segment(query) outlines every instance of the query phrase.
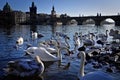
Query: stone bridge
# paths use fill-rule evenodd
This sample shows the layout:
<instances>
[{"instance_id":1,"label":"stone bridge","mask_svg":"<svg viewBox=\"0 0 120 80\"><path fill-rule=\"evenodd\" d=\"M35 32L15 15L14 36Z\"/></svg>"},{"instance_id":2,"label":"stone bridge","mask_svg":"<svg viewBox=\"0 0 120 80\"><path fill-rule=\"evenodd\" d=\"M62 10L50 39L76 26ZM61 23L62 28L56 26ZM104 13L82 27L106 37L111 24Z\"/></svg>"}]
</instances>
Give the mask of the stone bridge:
<instances>
[{"instance_id":1,"label":"stone bridge","mask_svg":"<svg viewBox=\"0 0 120 80\"><path fill-rule=\"evenodd\" d=\"M120 26L120 15L112 15L110 16L89 16L75 17L69 17L57 18L52 21L55 21L62 22L64 25L68 23L69 21L73 20L77 21L78 26L79 25L82 25L84 21L85 22L87 20L92 19L95 23L96 26L100 26L102 21L106 20L107 19L112 19L115 23L116 26Z\"/></svg>"}]
</instances>

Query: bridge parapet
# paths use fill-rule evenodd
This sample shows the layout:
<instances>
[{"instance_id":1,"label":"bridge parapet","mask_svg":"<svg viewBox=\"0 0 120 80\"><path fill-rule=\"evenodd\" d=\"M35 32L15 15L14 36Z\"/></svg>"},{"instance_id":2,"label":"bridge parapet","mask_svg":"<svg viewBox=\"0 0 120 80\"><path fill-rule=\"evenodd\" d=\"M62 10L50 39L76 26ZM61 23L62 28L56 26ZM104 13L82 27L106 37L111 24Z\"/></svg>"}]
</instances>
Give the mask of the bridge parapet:
<instances>
[{"instance_id":1,"label":"bridge parapet","mask_svg":"<svg viewBox=\"0 0 120 80\"><path fill-rule=\"evenodd\" d=\"M62 22L63 26L64 25L68 24L69 21L73 20L73 19L77 21L78 25L82 25L84 21L88 20L89 19L95 20L94 21L96 26L100 26L102 21L103 21L109 18L114 20L115 21L115 25L118 26L120 26L120 16L118 15L114 15L110 16L90 16L76 17L67 17L57 18L52 21L55 22L53 21L58 22Z\"/></svg>"}]
</instances>

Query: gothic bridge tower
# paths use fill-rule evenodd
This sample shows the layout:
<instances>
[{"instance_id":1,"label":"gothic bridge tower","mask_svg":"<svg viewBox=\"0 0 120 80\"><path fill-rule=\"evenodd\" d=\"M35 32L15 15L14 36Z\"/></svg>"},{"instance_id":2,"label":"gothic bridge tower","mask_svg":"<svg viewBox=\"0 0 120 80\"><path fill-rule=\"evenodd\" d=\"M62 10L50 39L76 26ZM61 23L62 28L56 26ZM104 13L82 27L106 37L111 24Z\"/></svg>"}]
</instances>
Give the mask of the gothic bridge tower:
<instances>
[{"instance_id":1,"label":"gothic bridge tower","mask_svg":"<svg viewBox=\"0 0 120 80\"><path fill-rule=\"evenodd\" d=\"M32 4L30 8L29 7L30 11L30 20L31 24L35 24L37 20L37 8L34 4L34 2L32 2Z\"/></svg>"},{"instance_id":2,"label":"gothic bridge tower","mask_svg":"<svg viewBox=\"0 0 120 80\"><path fill-rule=\"evenodd\" d=\"M54 6L53 6L51 11L51 15L50 24L53 25L55 24L57 20L56 19L56 12Z\"/></svg>"}]
</instances>

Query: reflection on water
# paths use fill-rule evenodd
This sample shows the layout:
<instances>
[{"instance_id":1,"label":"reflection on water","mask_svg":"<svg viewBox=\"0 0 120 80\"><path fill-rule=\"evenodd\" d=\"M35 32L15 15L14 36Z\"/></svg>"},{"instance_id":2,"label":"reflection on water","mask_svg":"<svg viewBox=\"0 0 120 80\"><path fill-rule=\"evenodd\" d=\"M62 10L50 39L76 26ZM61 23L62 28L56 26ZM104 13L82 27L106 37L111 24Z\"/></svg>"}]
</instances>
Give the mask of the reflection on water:
<instances>
[{"instance_id":1,"label":"reflection on water","mask_svg":"<svg viewBox=\"0 0 120 80\"><path fill-rule=\"evenodd\" d=\"M52 26L46 25L48 26L36 25L15 25L17 26L7 27L6 28L1 26L0 29L0 71L1 69L0 73L2 76L3 70L2 72L3 66L4 68L8 61L23 58L29 58L24 56L25 52L23 51L28 47L25 45L29 43L37 46L37 43L44 40L48 40L55 36L55 32L58 31L62 32L62 33L66 34L70 37L70 41L69 42L71 46L71 49L74 49L73 40L73 36L75 33L76 32L82 32L83 34L87 34L88 32L97 33L105 33L106 30L115 29L116 29L120 30L120 27L118 26L92 26L86 25L88 26L76 25L72 26L68 25L64 26ZM63 60L61 64L63 65L59 66L58 67L59 63L57 62L56 62L45 69L45 71L43 75L44 80L76 80L77 78L77 74L79 70L80 62L80 60L76 57L69 57L63 56ZM44 37L40 38L35 41L34 42L31 38L31 33L32 31L40 33L44 35ZM18 37L20 37L21 35L24 39L24 44L20 46L20 48L18 50L14 47L16 47L16 41ZM114 74L109 74L116 78L115 80L119 80L120 76L119 78L120 74L118 73L112 73ZM85 68L85 72L89 72L95 70L95 69L87 67Z\"/></svg>"}]
</instances>

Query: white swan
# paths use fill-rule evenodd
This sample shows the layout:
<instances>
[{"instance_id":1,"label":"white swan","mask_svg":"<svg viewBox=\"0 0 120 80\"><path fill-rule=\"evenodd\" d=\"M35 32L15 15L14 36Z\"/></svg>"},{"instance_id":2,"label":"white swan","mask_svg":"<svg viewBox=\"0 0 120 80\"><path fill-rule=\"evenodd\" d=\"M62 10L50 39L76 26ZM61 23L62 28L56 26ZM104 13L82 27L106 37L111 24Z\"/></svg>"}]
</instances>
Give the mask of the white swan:
<instances>
[{"instance_id":1,"label":"white swan","mask_svg":"<svg viewBox=\"0 0 120 80\"><path fill-rule=\"evenodd\" d=\"M110 29L109 35L112 36L117 35L115 34L119 34L119 30Z\"/></svg>"},{"instance_id":2,"label":"white swan","mask_svg":"<svg viewBox=\"0 0 120 80\"><path fill-rule=\"evenodd\" d=\"M6 72L8 76L10 75L11 76L26 77L35 77L36 76L37 78L38 75L42 75L42 74L44 71L44 65L40 59L40 57L39 56L35 56L35 60L27 59L22 59L13 61L9 61L8 64L7 68L4 68L5 73Z\"/></svg>"},{"instance_id":3,"label":"white swan","mask_svg":"<svg viewBox=\"0 0 120 80\"><path fill-rule=\"evenodd\" d=\"M66 36L67 38L67 35L61 32L56 31L56 36L65 38Z\"/></svg>"},{"instance_id":4,"label":"white swan","mask_svg":"<svg viewBox=\"0 0 120 80\"><path fill-rule=\"evenodd\" d=\"M93 40L87 39L83 41L83 44L87 46L94 46L95 45L95 41Z\"/></svg>"},{"instance_id":5,"label":"white swan","mask_svg":"<svg viewBox=\"0 0 120 80\"><path fill-rule=\"evenodd\" d=\"M101 38L99 39L105 42L106 40L107 42L108 34L108 29L107 31L106 29L105 34L99 34L96 36L96 40L97 39Z\"/></svg>"},{"instance_id":6,"label":"white swan","mask_svg":"<svg viewBox=\"0 0 120 80\"><path fill-rule=\"evenodd\" d=\"M80 45L81 42L79 36L78 38L78 33L76 31L75 35L73 35L74 47L74 51L76 52L78 48L79 48L81 44Z\"/></svg>"},{"instance_id":7,"label":"white swan","mask_svg":"<svg viewBox=\"0 0 120 80\"><path fill-rule=\"evenodd\" d=\"M18 45L22 45L24 41L23 37L19 37L16 41L17 46Z\"/></svg>"},{"instance_id":8,"label":"white swan","mask_svg":"<svg viewBox=\"0 0 120 80\"><path fill-rule=\"evenodd\" d=\"M81 58L80 71L78 75L78 78L81 80L113 80L113 78L109 75L103 72L99 71L91 72L87 74L84 74L84 68L85 60L86 56L84 51L82 51L80 52Z\"/></svg>"},{"instance_id":9,"label":"white swan","mask_svg":"<svg viewBox=\"0 0 120 80\"><path fill-rule=\"evenodd\" d=\"M60 42L62 41L57 40L57 46L59 46L61 48L68 48L69 50L70 46L70 43L69 45L68 40L71 38L67 37L64 37L65 42Z\"/></svg>"},{"instance_id":10,"label":"white swan","mask_svg":"<svg viewBox=\"0 0 120 80\"><path fill-rule=\"evenodd\" d=\"M35 39L44 37L44 35L40 33L36 32L33 32L33 30L31 35L33 40Z\"/></svg>"},{"instance_id":11,"label":"white swan","mask_svg":"<svg viewBox=\"0 0 120 80\"><path fill-rule=\"evenodd\" d=\"M57 53L57 49L50 47L49 44L46 43L46 44L43 43L40 43L38 44L39 47L42 47L45 48L48 52L50 52L51 54L54 54ZM47 44L47 45L46 45Z\"/></svg>"},{"instance_id":12,"label":"white swan","mask_svg":"<svg viewBox=\"0 0 120 80\"><path fill-rule=\"evenodd\" d=\"M78 35L77 31L73 37L74 43L75 46L80 47L80 40L78 36Z\"/></svg>"},{"instance_id":13,"label":"white swan","mask_svg":"<svg viewBox=\"0 0 120 80\"><path fill-rule=\"evenodd\" d=\"M120 42L120 34L118 30L115 30L111 29L109 35L113 37L113 40L119 40Z\"/></svg>"},{"instance_id":14,"label":"white swan","mask_svg":"<svg viewBox=\"0 0 120 80\"><path fill-rule=\"evenodd\" d=\"M70 38L65 34L61 32L56 32L56 38L57 36L56 42L57 40L57 45L58 45L62 48L70 48L70 43L69 45L68 41ZM62 38L66 41L62 42L60 38Z\"/></svg>"},{"instance_id":15,"label":"white swan","mask_svg":"<svg viewBox=\"0 0 120 80\"><path fill-rule=\"evenodd\" d=\"M90 35L88 37L90 38L83 40L83 44L87 46L94 46L95 44L95 42L93 38L94 36L95 35L91 33L87 34Z\"/></svg>"},{"instance_id":16,"label":"white swan","mask_svg":"<svg viewBox=\"0 0 120 80\"><path fill-rule=\"evenodd\" d=\"M37 32L33 32L32 30L32 38L33 40L38 38L38 33Z\"/></svg>"},{"instance_id":17,"label":"white swan","mask_svg":"<svg viewBox=\"0 0 120 80\"><path fill-rule=\"evenodd\" d=\"M28 55L29 55L34 58L36 55L40 56L41 60L44 61L56 61L60 60L60 58L53 55L44 48L42 47L29 47L26 51Z\"/></svg>"}]
</instances>

